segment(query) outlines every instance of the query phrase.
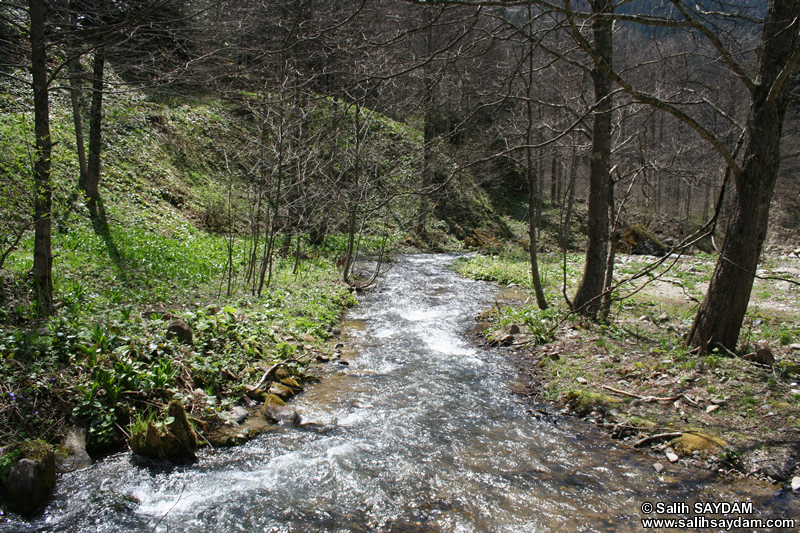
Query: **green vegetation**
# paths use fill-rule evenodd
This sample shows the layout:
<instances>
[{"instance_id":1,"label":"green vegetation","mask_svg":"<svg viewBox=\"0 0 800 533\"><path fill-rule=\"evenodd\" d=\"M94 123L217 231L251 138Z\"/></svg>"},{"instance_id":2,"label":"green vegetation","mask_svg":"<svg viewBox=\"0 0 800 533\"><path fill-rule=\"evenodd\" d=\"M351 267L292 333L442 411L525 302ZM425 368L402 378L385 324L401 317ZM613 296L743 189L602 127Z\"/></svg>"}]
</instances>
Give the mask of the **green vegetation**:
<instances>
[{"instance_id":1,"label":"green vegetation","mask_svg":"<svg viewBox=\"0 0 800 533\"><path fill-rule=\"evenodd\" d=\"M266 367L287 359L286 369L300 379L314 379L315 355L329 350L328 341L343 309L356 301L334 263L345 251L347 237L333 231L313 247L306 233L292 246L291 255L276 257L272 265L272 285L259 298L252 295L253 281L246 281L252 238L246 234L248 190L239 166L232 176L223 163L239 141L253 136L252 123L235 118L235 107L219 101L172 104L153 101L134 91L108 97L102 215L93 219L76 191L74 144L66 101L56 98L53 105L54 165L55 203L53 243L57 311L49 320L37 320L27 273L32 261L32 235L25 236L5 261L0 289L0 441L7 443L40 437L55 442L69 423L88 425L90 449L101 450L118 444L129 434L131 422L149 417L174 398L181 400L201 430L216 423L218 413L242 400L245 385L256 383ZM6 191L25 184L30 175L30 118L26 105L6 99L0 124L2 184ZM29 212L29 195L9 194L0 209L4 223L15 223L14 214ZM194 331L191 344L169 337L166 330L172 319L180 319ZM375 123L399 136L419 137L413 130L384 118ZM377 251L385 238L374 234L358 240L362 251ZM403 236L395 229L389 243ZM233 225L233 237L223 233Z\"/></svg>"}]
</instances>

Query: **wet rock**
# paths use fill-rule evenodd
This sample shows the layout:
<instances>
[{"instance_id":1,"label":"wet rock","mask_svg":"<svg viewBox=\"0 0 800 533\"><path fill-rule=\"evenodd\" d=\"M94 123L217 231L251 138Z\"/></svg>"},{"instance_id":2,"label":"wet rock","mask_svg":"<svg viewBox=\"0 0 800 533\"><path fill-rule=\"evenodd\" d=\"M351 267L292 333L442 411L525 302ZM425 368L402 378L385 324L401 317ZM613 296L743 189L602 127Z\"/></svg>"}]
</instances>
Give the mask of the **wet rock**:
<instances>
[{"instance_id":1,"label":"wet rock","mask_svg":"<svg viewBox=\"0 0 800 533\"><path fill-rule=\"evenodd\" d=\"M241 406L235 406L230 410L222 413L223 417L229 421L239 424L243 423L250 415L249 411L245 408Z\"/></svg>"},{"instance_id":2,"label":"wet rock","mask_svg":"<svg viewBox=\"0 0 800 533\"><path fill-rule=\"evenodd\" d=\"M191 345L193 341L193 333L190 327L183 321L177 319L170 322L167 328L166 335L167 339L177 338L180 343Z\"/></svg>"},{"instance_id":3,"label":"wet rock","mask_svg":"<svg viewBox=\"0 0 800 533\"><path fill-rule=\"evenodd\" d=\"M286 386L280 383L275 383L269 388L268 393L269 395L273 395L278 397L285 401L290 399L295 396L295 391L289 387Z\"/></svg>"},{"instance_id":4,"label":"wet rock","mask_svg":"<svg viewBox=\"0 0 800 533\"><path fill-rule=\"evenodd\" d=\"M301 419L300 415L292 408L287 405L282 399L274 395L268 395L261 410L262 414L266 419L276 423L283 423L296 424L300 423Z\"/></svg>"},{"instance_id":5,"label":"wet rock","mask_svg":"<svg viewBox=\"0 0 800 533\"><path fill-rule=\"evenodd\" d=\"M20 458L15 462L9 471L5 485L2 490L4 502L9 510L25 517L31 517L42 507L48 498L55 484L55 458L51 447L42 441L32 441L22 445L18 448L4 449L3 454L19 454Z\"/></svg>"},{"instance_id":6,"label":"wet rock","mask_svg":"<svg viewBox=\"0 0 800 533\"><path fill-rule=\"evenodd\" d=\"M653 467L657 474L660 474L665 471L665 466L662 464L657 462L653 464Z\"/></svg>"},{"instance_id":7,"label":"wet rock","mask_svg":"<svg viewBox=\"0 0 800 533\"><path fill-rule=\"evenodd\" d=\"M796 492L800 491L800 476L796 476L792 478L791 482L791 486L792 490Z\"/></svg>"},{"instance_id":8,"label":"wet rock","mask_svg":"<svg viewBox=\"0 0 800 533\"><path fill-rule=\"evenodd\" d=\"M60 473L65 473L89 467L92 463L91 458L86 450L86 429L81 427L72 427L67 432L62 441L61 447L67 455L56 456L56 470Z\"/></svg>"}]
</instances>

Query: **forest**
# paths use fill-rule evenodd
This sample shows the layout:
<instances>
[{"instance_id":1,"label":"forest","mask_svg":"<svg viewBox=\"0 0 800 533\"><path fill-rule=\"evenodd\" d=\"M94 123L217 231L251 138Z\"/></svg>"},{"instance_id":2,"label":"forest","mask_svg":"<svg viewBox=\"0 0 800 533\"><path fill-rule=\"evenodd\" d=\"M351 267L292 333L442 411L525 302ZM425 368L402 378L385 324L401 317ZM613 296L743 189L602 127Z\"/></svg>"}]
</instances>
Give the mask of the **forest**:
<instances>
[{"instance_id":1,"label":"forest","mask_svg":"<svg viewBox=\"0 0 800 533\"><path fill-rule=\"evenodd\" d=\"M373 289L402 253L472 251L475 255L455 262L460 274L519 287L515 305L485 312L487 345L519 345L545 359L564 347L566 327L583 330L594 350L627 338L653 341L652 355L688 370L745 363L764 373L782 414L770 431L795 432L800 406L800 329L792 302L800 279L800 209L798 83L800 0L591 0L574 2L479 0L0 0L0 445L0 486L30 442L58 443L74 427L84 428L92 456L129 446L142 455L194 461L197 442L173 444L179 422L219 446L250 440L223 429L237 403L252 401L281 404L320 377L318 365L339 360L340 314ZM565 374L572 382L541 388L583 416L614 408L605 393L620 393L609 380L602 395L573 389L580 362ZM681 288L686 301L664 303L638 293L668 278ZM643 314L651 326L674 320L663 337L630 332L629 320ZM761 303L765 286L778 286L787 308L766 317ZM778 481L790 479L797 462L783 465ZM722 461L733 464L740 454L727 448ZM676 405L674 423L691 425ZM702 272L682 269L689 257ZM546 377L544 362L531 372Z\"/></svg>"}]
</instances>

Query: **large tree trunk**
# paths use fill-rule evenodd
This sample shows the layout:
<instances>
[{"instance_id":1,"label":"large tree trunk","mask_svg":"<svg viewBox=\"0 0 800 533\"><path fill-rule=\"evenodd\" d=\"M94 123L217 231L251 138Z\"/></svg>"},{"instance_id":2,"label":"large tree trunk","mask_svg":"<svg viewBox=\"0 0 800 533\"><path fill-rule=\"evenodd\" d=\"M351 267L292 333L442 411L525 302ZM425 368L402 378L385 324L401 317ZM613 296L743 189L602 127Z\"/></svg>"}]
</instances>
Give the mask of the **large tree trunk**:
<instances>
[{"instance_id":1,"label":"large tree trunk","mask_svg":"<svg viewBox=\"0 0 800 533\"><path fill-rule=\"evenodd\" d=\"M720 345L734 350L748 305L758 263L767 231L770 202L773 194L780 162L780 141L784 117L788 101L788 76L783 76L796 51L800 1L771 0L765 20L755 93L746 125L742 172L735 176L736 194L724 243L705 298L700 306L686 344L699 347L703 353L712 345Z\"/></svg>"},{"instance_id":2,"label":"large tree trunk","mask_svg":"<svg viewBox=\"0 0 800 533\"><path fill-rule=\"evenodd\" d=\"M45 9L43 0L29 0L32 85L34 96L34 110L36 145L36 156L33 166L36 193L34 205L35 215L35 224L33 274L37 301L37 311L40 316L48 316L52 311L53 295L51 233L52 188L50 179L51 169L51 153L52 143L50 133L48 87L46 58Z\"/></svg>"},{"instance_id":3,"label":"large tree trunk","mask_svg":"<svg viewBox=\"0 0 800 533\"><path fill-rule=\"evenodd\" d=\"M592 151L590 167L588 209L588 239L584 272L582 281L573 300L573 307L589 318L596 318L601 304L601 296L603 291L608 253L608 230L609 226L608 203L610 182L612 115L612 81L609 75L598 66L592 70L595 98L595 106L592 137ZM592 23L594 41L593 46L597 55L611 70L613 53L612 42L612 22L610 18L595 18ZM609 0L591 0L593 13L613 13L613 3Z\"/></svg>"}]
</instances>

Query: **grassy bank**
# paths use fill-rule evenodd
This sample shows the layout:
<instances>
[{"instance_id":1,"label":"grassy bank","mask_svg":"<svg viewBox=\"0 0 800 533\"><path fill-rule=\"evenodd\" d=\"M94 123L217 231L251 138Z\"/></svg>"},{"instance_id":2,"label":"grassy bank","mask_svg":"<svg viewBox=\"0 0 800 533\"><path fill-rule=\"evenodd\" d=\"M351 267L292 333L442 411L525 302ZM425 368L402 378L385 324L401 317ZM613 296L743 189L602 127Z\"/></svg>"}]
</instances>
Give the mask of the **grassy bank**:
<instances>
[{"instance_id":1,"label":"grassy bank","mask_svg":"<svg viewBox=\"0 0 800 533\"><path fill-rule=\"evenodd\" d=\"M658 455L677 450L683 462L741 475L761 476L783 481L799 474L797 460L800 455L800 326L796 287L774 280L758 280L740 343L742 355L766 349L775 357L773 365L762 365L732 354L716 353L701 357L687 351L682 344L713 268L712 258L700 255L678 259L674 265L620 287L607 324L595 324L570 315L558 288L551 281L561 277L559 261L544 259L545 291L553 307L542 312L524 295L513 305L497 305L486 313L488 339L507 344L529 381L522 393L543 408L547 405L586 419L608 430L613 436L634 444L655 434L673 435L644 442ZM456 266L460 272L475 278L515 284L531 294L527 265L524 258L511 256L475 257ZM797 265L787 265L785 260L771 258L763 266L765 277L797 278ZM639 271L648 258L622 256L616 268L620 279ZM573 292L580 263L567 258L568 293ZM699 433L708 437L700 445L683 443ZM507 336L511 324L519 327L520 333L510 340Z\"/></svg>"},{"instance_id":2,"label":"grassy bank","mask_svg":"<svg viewBox=\"0 0 800 533\"><path fill-rule=\"evenodd\" d=\"M35 321L27 298L30 290L23 277L9 277L5 292L19 296L18 304L6 310L5 325L0 330L0 443L36 438L56 441L70 423L89 426L89 444L96 451L122 443L133 421L159 411L172 397L182 399L192 417L213 423L219 412L242 401L245 385L256 383L266 367L285 359L296 359L288 368L299 378L308 380L315 354L329 350L327 343L343 308L355 302L332 262L321 255L301 261L296 271L293 257L277 260L271 286L259 299L242 290L226 297L228 240L186 227L170 237L133 226L110 223L106 234L98 235L86 217L76 216L55 237L57 302L61 303L54 318ZM194 332L190 343L169 336L166 327L178 318ZM233 244L234 271L242 273L247 242L240 240ZM28 263L31 243L27 242L9 263L12 270Z\"/></svg>"}]
</instances>

